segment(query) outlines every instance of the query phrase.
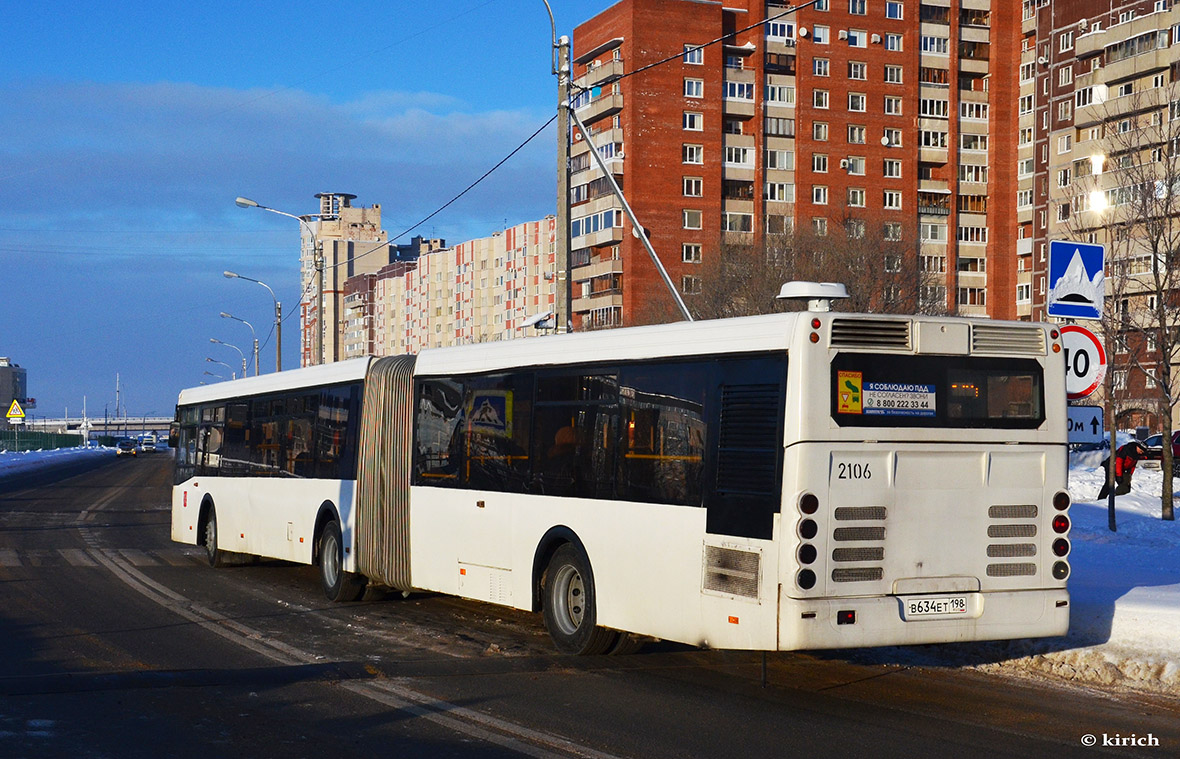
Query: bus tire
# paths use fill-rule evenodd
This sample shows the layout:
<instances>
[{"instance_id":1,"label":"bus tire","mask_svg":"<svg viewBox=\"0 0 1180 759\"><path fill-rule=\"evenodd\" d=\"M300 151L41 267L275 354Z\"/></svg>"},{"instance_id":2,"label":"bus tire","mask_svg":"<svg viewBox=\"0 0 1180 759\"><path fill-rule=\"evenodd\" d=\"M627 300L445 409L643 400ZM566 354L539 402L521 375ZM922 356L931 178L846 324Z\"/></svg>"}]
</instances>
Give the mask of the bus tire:
<instances>
[{"instance_id":1,"label":"bus tire","mask_svg":"<svg viewBox=\"0 0 1180 759\"><path fill-rule=\"evenodd\" d=\"M359 600L365 592L367 580L363 575L343 571L343 544L339 523L335 521L326 523L320 538L319 563L322 586L326 597L332 602L350 602Z\"/></svg>"},{"instance_id":2,"label":"bus tire","mask_svg":"<svg viewBox=\"0 0 1180 759\"><path fill-rule=\"evenodd\" d=\"M567 542L555 551L542 577L542 610L546 627L557 649L562 653L576 655L599 655L608 652L616 643L618 632L596 626L596 597L588 560L581 551Z\"/></svg>"},{"instance_id":3,"label":"bus tire","mask_svg":"<svg viewBox=\"0 0 1180 759\"><path fill-rule=\"evenodd\" d=\"M647 641L643 638L630 633L619 632L617 641L608 652L609 655L614 656L632 655L639 652Z\"/></svg>"},{"instance_id":4,"label":"bus tire","mask_svg":"<svg viewBox=\"0 0 1180 759\"><path fill-rule=\"evenodd\" d=\"M211 504L203 526L204 545L208 562L211 567L218 568L226 566L228 556L227 552L220 550L218 544L217 522L215 509Z\"/></svg>"}]
</instances>

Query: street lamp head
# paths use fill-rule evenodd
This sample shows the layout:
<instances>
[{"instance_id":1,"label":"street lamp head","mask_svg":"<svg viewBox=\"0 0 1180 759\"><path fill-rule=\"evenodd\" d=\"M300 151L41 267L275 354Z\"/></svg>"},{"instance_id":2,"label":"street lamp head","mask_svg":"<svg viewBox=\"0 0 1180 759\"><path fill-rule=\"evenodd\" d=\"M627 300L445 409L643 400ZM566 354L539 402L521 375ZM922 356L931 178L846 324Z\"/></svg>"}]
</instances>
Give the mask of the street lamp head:
<instances>
[{"instance_id":1,"label":"street lamp head","mask_svg":"<svg viewBox=\"0 0 1180 759\"><path fill-rule=\"evenodd\" d=\"M252 200L238 196L235 201L236 205L243 208L259 207L258 203Z\"/></svg>"},{"instance_id":2,"label":"street lamp head","mask_svg":"<svg viewBox=\"0 0 1180 759\"><path fill-rule=\"evenodd\" d=\"M239 274L229 271L224 271L222 275L226 278L240 278Z\"/></svg>"},{"instance_id":3,"label":"street lamp head","mask_svg":"<svg viewBox=\"0 0 1180 759\"><path fill-rule=\"evenodd\" d=\"M224 312L220 312L220 317L223 318L234 318L231 314Z\"/></svg>"},{"instance_id":4,"label":"street lamp head","mask_svg":"<svg viewBox=\"0 0 1180 759\"><path fill-rule=\"evenodd\" d=\"M208 340L212 343L219 343L222 342L215 338L211 338Z\"/></svg>"}]
</instances>

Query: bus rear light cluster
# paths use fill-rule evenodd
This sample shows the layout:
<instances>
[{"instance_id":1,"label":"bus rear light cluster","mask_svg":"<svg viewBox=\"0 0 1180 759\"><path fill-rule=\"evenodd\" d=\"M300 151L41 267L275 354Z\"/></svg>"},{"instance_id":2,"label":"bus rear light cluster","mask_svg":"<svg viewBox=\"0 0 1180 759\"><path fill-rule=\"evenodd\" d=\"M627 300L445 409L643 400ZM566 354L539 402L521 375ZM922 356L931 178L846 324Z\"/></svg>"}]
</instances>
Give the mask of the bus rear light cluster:
<instances>
[{"instance_id":1,"label":"bus rear light cluster","mask_svg":"<svg viewBox=\"0 0 1180 759\"><path fill-rule=\"evenodd\" d=\"M1055 533L1062 534L1066 533L1070 527L1070 522L1067 516L1063 514L1057 514L1052 521L1052 528Z\"/></svg>"},{"instance_id":2,"label":"bus rear light cluster","mask_svg":"<svg viewBox=\"0 0 1180 759\"><path fill-rule=\"evenodd\" d=\"M1052 550L1055 556L1060 557L1064 557L1069 553L1070 547L1069 541L1064 538L1058 538L1053 541Z\"/></svg>"},{"instance_id":3,"label":"bus rear light cluster","mask_svg":"<svg viewBox=\"0 0 1180 759\"><path fill-rule=\"evenodd\" d=\"M818 525L816 521L805 516L798 522L797 531L800 538L805 541L815 538L818 533ZM805 493L799 498L798 507L802 515L815 515L819 509L819 501L817 496L812 493ZM806 542L802 542L797 550L797 558L800 564L809 565L816 561L819 553L813 544ZM817 579L815 572L810 569L804 568L797 573L796 580L798 587L804 590L810 590L815 586Z\"/></svg>"},{"instance_id":4,"label":"bus rear light cluster","mask_svg":"<svg viewBox=\"0 0 1180 759\"><path fill-rule=\"evenodd\" d=\"M1064 491L1058 491L1053 498L1053 505L1056 510L1061 511L1067 510L1071 504L1071 500L1069 494Z\"/></svg>"},{"instance_id":5,"label":"bus rear light cluster","mask_svg":"<svg viewBox=\"0 0 1180 759\"><path fill-rule=\"evenodd\" d=\"M1069 576L1070 568L1068 564L1064 561L1058 561L1053 564L1052 573L1055 580L1064 580Z\"/></svg>"}]
</instances>

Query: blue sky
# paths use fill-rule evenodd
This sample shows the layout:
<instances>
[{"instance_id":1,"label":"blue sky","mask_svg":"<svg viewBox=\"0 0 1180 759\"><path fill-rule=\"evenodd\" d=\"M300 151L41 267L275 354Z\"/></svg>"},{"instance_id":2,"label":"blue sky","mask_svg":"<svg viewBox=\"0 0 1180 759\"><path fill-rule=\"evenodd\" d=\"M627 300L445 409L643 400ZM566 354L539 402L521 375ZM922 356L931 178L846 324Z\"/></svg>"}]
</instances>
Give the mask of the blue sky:
<instances>
[{"instance_id":1,"label":"blue sky","mask_svg":"<svg viewBox=\"0 0 1180 759\"><path fill-rule=\"evenodd\" d=\"M239 364L237 352L208 342L212 337L249 349L249 329L218 315L223 310L247 319L259 330L263 372L274 368L273 305L265 289L221 276L227 268L271 284L288 314L296 314L298 299L298 224L290 219L233 205L238 195L295 214L316 212L315 192L354 192L360 205L381 204L385 229L396 236L451 198L546 122L555 111L556 81L550 71L551 26L542 0L436 0L431 3L354 0L338 16L324 16L324 3L120 2L56 2L7 6L0 46L0 243L0 353L26 368L36 416L81 415L84 395L91 417L114 412L116 373L130 415L171 415L178 390L227 371L204 358ZM556 131L551 126L485 183L414 233L460 241L554 212ZM610 0L551 0L560 35L611 5ZM284 367L297 366L297 316L284 322Z\"/></svg>"}]
</instances>

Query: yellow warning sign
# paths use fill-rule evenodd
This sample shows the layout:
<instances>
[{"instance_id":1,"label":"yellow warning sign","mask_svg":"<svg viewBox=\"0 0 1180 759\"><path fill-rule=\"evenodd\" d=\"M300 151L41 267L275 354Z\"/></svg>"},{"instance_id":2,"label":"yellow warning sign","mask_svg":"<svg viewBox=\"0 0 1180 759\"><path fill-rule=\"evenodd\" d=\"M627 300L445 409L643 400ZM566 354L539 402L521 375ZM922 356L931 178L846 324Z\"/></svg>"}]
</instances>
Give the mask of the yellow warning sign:
<instances>
[{"instance_id":1,"label":"yellow warning sign","mask_svg":"<svg viewBox=\"0 0 1180 759\"><path fill-rule=\"evenodd\" d=\"M863 414L862 399L862 372L837 371L837 413L856 414Z\"/></svg>"},{"instance_id":2,"label":"yellow warning sign","mask_svg":"<svg viewBox=\"0 0 1180 759\"><path fill-rule=\"evenodd\" d=\"M14 399L6 414L6 418L11 419L21 419L25 418L25 413L18 401Z\"/></svg>"}]
</instances>

